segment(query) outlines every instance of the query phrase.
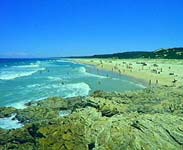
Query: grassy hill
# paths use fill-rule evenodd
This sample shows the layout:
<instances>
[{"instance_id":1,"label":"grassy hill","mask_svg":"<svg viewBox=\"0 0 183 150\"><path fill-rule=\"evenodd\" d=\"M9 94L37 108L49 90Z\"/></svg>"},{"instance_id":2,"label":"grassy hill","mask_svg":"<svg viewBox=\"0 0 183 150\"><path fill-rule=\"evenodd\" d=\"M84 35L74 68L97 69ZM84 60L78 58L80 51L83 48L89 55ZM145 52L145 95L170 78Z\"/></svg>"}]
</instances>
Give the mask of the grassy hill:
<instances>
[{"instance_id":1,"label":"grassy hill","mask_svg":"<svg viewBox=\"0 0 183 150\"><path fill-rule=\"evenodd\" d=\"M155 55L152 57L156 58L160 58L171 59L183 59L183 48L171 48L167 49L161 49L152 53Z\"/></svg>"},{"instance_id":2,"label":"grassy hill","mask_svg":"<svg viewBox=\"0 0 183 150\"><path fill-rule=\"evenodd\" d=\"M152 58L157 59L155 58L164 59L183 59L183 47L179 48L173 48L165 49L161 49L154 51L150 52L140 51L126 52L110 54L105 54L89 56L77 57L69 57L72 58L113 58L126 59L131 58L129 59L134 58Z\"/></svg>"}]
</instances>

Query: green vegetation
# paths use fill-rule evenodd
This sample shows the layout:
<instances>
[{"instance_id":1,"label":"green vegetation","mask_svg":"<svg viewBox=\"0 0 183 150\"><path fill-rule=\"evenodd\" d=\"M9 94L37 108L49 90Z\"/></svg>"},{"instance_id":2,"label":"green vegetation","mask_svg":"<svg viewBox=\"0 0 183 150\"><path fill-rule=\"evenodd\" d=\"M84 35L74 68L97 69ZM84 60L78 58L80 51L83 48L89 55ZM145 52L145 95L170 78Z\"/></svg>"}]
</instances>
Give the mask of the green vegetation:
<instances>
[{"instance_id":1,"label":"green vegetation","mask_svg":"<svg viewBox=\"0 0 183 150\"><path fill-rule=\"evenodd\" d=\"M117 92L109 93L98 91L87 97L78 97L69 99L55 98L33 103L29 103L27 109L19 110L12 108L0 108L0 117L4 117L11 116L12 113L16 113L16 119L25 124L24 128L13 130L0 130L0 149L4 150L7 149L25 149L30 150L34 149L47 150L94 150L156 150L158 149L163 150L183 150L183 87L174 87L162 86L160 87L152 87L138 92L116 93ZM59 115L61 111L71 110L71 114L63 117Z\"/></svg>"},{"instance_id":2,"label":"green vegetation","mask_svg":"<svg viewBox=\"0 0 183 150\"><path fill-rule=\"evenodd\" d=\"M183 48L170 48L168 49L162 49L151 52L139 51L129 52L117 53L111 54L95 55L91 56L77 57L69 57L72 58L111 58L126 59L141 58L145 58L162 59L183 59Z\"/></svg>"}]
</instances>

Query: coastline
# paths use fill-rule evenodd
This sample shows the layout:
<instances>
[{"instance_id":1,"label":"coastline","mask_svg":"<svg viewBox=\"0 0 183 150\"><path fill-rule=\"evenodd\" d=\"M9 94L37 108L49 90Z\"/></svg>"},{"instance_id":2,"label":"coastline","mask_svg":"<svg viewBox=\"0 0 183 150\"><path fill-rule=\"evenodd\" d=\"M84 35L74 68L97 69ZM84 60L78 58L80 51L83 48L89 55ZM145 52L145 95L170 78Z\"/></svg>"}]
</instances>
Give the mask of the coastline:
<instances>
[{"instance_id":1,"label":"coastline","mask_svg":"<svg viewBox=\"0 0 183 150\"><path fill-rule=\"evenodd\" d=\"M4 68L6 69L3 73L7 80L1 80L1 93L2 91L0 106L3 107L14 107L20 109L25 108L24 103L32 101L36 101L50 97L54 96L71 97L79 95L79 96L83 96L88 95L93 92L98 90L102 90L107 92L111 92L115 91L118 92L127 91L140 90L146 87L136 80L131 78L126 77L114 72L108 71L101 69L100 70L95 67L90 65L86 65L75 63L66 59L58 59L46 61L40 61L35 59L29 62L19 61L13 61L12 64L13 68L10 66ZM12 90L12 95L8 95L8 91L12 88L16 90ZM35 70L35 73L27 74L31 71L31 72ZM10 84L12 87L6 86ZM41 70L45 67L44 71ZM36 80L37 77L40 80ZM24 94L18 94L23 92ZM37 94L38 92L42 94ZM44 93L41 91L44 90ZM3 98L3 94L5 95Z\"/></svg>"},{"instance_id":2,"label":"coastline","mask_svg":"<svg viewBox=\"0 0 183 150\"><path fill-rule=\"evenodd\" d=\"M70 150L74 149L79 150L91 150L91 146L97 149L109 149L114 150L121 149L136 149L140 145L140 149L173 149L182 150L182 138L183 134L182 107L183 87L165 87L161 87L153 88L146 90L136 92L120 93L109 93L98 91L87 97L77 97L68 99L58 98L60 97L48 98L47 100L30 103L28 107L22 110L9 107L4 107L0 108L0 124L3 124L6 129L0 128L0 132L2 136L0 136L0 149L51 149ZM6 126L13 123L16 125L10 126Z\"/></svg>"},{"instance_id":3,"label":"coastline","mask_svg":"<svg viewBox=\"0 0 183 150\"><path fill-rule=\"evenodd\" d=\"M140 91L117 92L112 92L96 91L89 95L69 98L56 97L48 98L42 101L31 102L27 103L25 109L18 109L10 107L0 107L0 132L2 136L0 136L0 149L46 149L44 148L53 149L70 150L75 149L90 150L94 148L97 149L109 149L114 150L119 149L136 149L140 145L139 149L165 149L163 148L182 150L183 125L182 114L183 92L183 87L155 86ZM136 60L123 60L106 60L100 59L96 60L86 59L87 60L75 61L75 63L83 63L87 70L92 65L91 69L87 73L94 71L98 69L99 76L103 70L108 70L103 72L106 76L109 71L109 76L111 79L113 74L119 77L121 76L118 71L127 65L135 66ZM107 63L111 61L111 66ZM87 71L83 67L83 72ZM117 62L117 68L114 68ZM148 62L147 64L148 68L150 65ZM110 84L108 85L112 87L114 85ZM126 64L121 65L124 61ZM160 61L156 64L160 65ZM135 69L131 71L134 73ZM124 84L126 89L128 87Z\"/></svg>"},{"instance_id":4,"label":"coastline","mask_svg":"<svg viewBox=\"0 0 183 150\"><path fill-rule=\"evenodd\" d=\"M129 79L131 83L132 82L136 84L138 84L142 87L144 88L148 88L149 87L148 83L144 80L137 78L133 76L131 76L117 72L118 71L113 71L107 68L98 67L97 65L84 63L71 60L72 62L77 63L83 65L85 65L87 69L86 71L89 73L93 73L99 75L106 76L108 78L118 79L119 77L119 79L122 78L124 79L125 77L125 81L127 79L128 81ZM94 68L93 69L93 71L91 71L90 67ZM106 72L103 74L101 74L101 72Z\"/></svg>"},{"instance_id":5,"label":"coastline","mask_svg":"<svg viewBox=\"0 0 183 150\"><path fill-rule=\"evenodd\" d=\"M124 77L129 79L133 81L131 82L139 83L140 84L146 88L150 87L149 86L147 82L148 81L146 81L142 79L137 78L133 76L130 76L126 74L120 73L119 72L115 70L113 71L108 68L105 68L99 67L96 65L89 64L85 64L86 65L89 65L96 68L97 70L104 71L108 72L112 74L116 74L116 77L118 75L120 77ZM84 64L83 62L78 64Z\"/></svg>"},{"instance_id":6,"label":"coastline","mask_svg":"<svg viewBox=\"0 0 183 150\"><path fill-rule=\"evenodd\" d=\"M119 78L126 78L128 80L132 80L129 82L132 82L142 88L142 89L147 88L149 87L148 82L145 81L145 80L138 78L137 78L133 76L128 76L130 75L120 73L115 70L115 71L110 70L110 68L106 68L98 66L95 64L84 62L83 61L79 59L80 60L67 59L73 63L79 64L81 65L85 65L87 69L87 70L85 70L89 73L93 73L97 75L101 75L106 77L109 78L117 79L117 78L121 79ZM91 67L96 69L96 71L92 71L89 69L88 71L88 68L90 68ZM105 76L104 74L100 74L101 72L105 72Z\"/></svg>"},{"instance_id":7,"label":"coastline","mask_svg":"<svg viewBox=\"0 0 183 150\"><path fill-rule=\"evenodd\" d=\"M85 58L87 59L69 59L77 63L91 65L95 66L96 68L105 70L110 71L131 77L139 81L140 81L146 85L150 85L148 86L154 85L159 86L157 85L177 86L181 86L183 82L183 77L181 76L183 73L181 70L182 63L181 61L171 60L166 60L158 59L160 60L148 59L91 59ZM177 81L174 84L173 81Z\"/></svg>"}]
</instances>

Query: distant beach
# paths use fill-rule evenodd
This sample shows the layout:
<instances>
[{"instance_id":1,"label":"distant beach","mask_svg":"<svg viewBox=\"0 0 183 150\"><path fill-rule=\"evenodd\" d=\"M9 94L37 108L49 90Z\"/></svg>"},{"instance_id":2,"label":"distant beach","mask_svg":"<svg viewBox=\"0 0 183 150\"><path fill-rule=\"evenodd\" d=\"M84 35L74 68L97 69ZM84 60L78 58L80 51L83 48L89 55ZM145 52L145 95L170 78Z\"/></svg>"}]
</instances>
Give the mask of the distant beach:
<instances>
[{"instance_id":1,"label":"distant beach","mask_svg":"<svg viewBox=\"0 0 183 150\"><path fill-rule=\"evenodd\" d=\"M178 60L170 59L169 60L163 59L73 59L73 61L83 64L88 64L93 65L100 69L103 69L115 72L132 77L139 79L145 82L149 85L162 85L175 86L179 86L183 85L183 72L182 65L183 67L183 62L182 60Z\"/></svg>"}]
</instances>

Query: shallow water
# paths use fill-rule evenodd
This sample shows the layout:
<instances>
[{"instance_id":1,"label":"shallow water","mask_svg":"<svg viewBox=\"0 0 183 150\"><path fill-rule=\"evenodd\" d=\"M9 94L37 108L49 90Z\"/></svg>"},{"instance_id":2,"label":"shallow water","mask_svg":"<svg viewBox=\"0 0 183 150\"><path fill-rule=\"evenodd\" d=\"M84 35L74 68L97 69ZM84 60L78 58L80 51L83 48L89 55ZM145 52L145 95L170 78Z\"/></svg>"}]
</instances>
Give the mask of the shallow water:
<instances>
[{"instance_id":1,"label":"shallow water","mask_svg":"<svg viewBox=\"0 0 183 150\"><path fill-rule=\"evenodd\" d=\"M90 93L96 90L113 91L120 91L138 90L144 88L142 84L130 78L109 72L105 71L98 70L91 66L82 65L73 63L65 60L59 59L46 59L42 60L38 59L11 59L9 60L0 60L0 106L12 106L18 108L25 108L25 103L32 101L36 101L44 99L51 97L59 96L64 97L86 96Z\"/></svg>"}]
</instances>

